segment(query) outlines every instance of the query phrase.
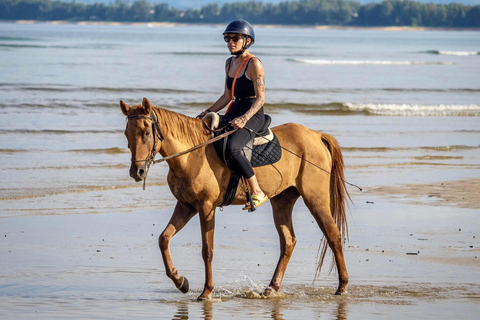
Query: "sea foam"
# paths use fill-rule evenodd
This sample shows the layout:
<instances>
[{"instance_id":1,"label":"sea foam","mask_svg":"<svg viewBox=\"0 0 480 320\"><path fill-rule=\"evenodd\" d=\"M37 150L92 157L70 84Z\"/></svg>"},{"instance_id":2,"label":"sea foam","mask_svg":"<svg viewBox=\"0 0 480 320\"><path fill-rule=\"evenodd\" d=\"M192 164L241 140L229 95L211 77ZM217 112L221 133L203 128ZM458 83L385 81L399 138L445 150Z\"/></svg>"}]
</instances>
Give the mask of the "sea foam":
<instances>
[{"instance_id":1,"label":"sea foam","mask_svg":"<svg viewBox=\"0 0 480 320\"><path fill-rule=\"evenodd\" d=\"M362 103L346 103L343 105L351 111L361 111L376 115L399 116L480 116L480 105L434 105L412 104L384 104Z\"/></svg>"},{"instance_id":2,"label":"sea foam","mask_svg":"<svg viewBox=\"0 0 480 320\"><path fill-rule=\"evenodd\" d=\"M306 64L323 65L453 65L453 62L449 62L441 61L443 62L423 61L405 61L383 60L337 60L315 59L301 59L295 58L290 61L298 62Z\"/></svg>"}]
</instances>

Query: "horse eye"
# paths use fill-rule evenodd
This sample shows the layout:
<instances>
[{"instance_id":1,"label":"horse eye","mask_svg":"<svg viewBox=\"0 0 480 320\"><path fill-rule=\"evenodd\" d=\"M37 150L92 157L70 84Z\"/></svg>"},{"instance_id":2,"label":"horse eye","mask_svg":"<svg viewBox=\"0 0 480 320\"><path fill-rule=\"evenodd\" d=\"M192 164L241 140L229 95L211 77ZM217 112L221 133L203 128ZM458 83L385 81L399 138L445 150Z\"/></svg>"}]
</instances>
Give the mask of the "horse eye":
<instances>
[{"instance_id":1,"label":"horse eye","mask_svg":"<svg viewBox=\"0 0 480 320\"><path fill-rule=\"evenodd\" d=\"M146 131L145 135L148 136L151 134L151 131Z\"/></svg>"}]
</instances>

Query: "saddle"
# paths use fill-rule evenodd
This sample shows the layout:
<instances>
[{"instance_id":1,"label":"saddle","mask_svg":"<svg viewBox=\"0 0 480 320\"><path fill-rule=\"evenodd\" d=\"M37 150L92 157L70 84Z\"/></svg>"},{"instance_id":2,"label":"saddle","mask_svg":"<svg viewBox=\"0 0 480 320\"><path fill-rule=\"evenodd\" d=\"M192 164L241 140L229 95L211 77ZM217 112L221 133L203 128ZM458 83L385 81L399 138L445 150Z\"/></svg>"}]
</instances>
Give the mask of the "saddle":
<instances>
[{"instance_id":1,"label":"saddle","mask_svg":"<svg viewBox=\"0 0 480 320\"><path fill-rule=\"evenodd\" d=\"M253 167L258 167L273 164L279 161L282 155L281 147L278 139L274 133L270 130L271 118L269 115L265 115L265 121L263 126L246 145L243 149L244 154L251 163ZM228 139L228 136L215 142L214 145L217 154L232 171L232 174L227 189L225 197L220 207L227 206L233 202L241 176L231 168L226 160L225 151ZM228 125L221 116L216 113L212 112L206 115L203 120L208 123L211 130L215 130L218 128L222 128ZM214 136L217 136L229 129L227 127L224 131L214 132Z\"/></svg>"}]
</instances>

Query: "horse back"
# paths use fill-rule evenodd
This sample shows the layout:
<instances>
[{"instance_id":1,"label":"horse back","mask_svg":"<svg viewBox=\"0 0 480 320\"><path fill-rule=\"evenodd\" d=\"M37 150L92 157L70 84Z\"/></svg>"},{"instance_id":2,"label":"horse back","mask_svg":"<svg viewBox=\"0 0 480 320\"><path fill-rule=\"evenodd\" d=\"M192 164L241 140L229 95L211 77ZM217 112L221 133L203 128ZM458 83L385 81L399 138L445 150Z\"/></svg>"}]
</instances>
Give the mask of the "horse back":
<instances>
[{"instance_id":1,"label":"horse back","mask_svg":"<svg viewBox=\"0 0 480 320\"><path fill-rule=\"evenodd\" d=\"M324 143L325 137L332 137L321 132L310 129L302 125L294 123L286 123L273 128L271 128L279 140L282 147L286 151L287 158L290 158L290 156L303 157L307 156L314 157L316 162L321 161L323 165L325 161L329 163L331 162L331 156L327 145Z\"/></svg>"}]
</instances>

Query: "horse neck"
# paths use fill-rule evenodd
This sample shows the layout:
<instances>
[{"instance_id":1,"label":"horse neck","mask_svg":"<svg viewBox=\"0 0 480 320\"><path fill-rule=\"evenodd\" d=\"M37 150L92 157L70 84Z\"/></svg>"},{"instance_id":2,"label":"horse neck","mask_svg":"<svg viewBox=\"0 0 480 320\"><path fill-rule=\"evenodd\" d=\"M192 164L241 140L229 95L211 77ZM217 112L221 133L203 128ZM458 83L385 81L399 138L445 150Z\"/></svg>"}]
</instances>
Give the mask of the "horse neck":
<instances>
[{"instance_id":1,"label":"horse neck","mask_svg":"<svg viewBox=\"0 0 480 320\"><path fill-rule=\"evenodd\" d=\"M158 119L160 127L165 138L165 139L161 144L159 152L163 157L183 151L198 145L208 140L209 136L207 131L203 126L202 121L171 111L157 107L153 107Z\"/></svg>"}]
</instances>

